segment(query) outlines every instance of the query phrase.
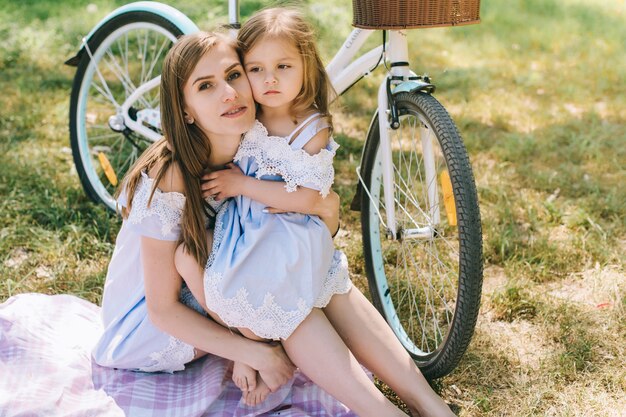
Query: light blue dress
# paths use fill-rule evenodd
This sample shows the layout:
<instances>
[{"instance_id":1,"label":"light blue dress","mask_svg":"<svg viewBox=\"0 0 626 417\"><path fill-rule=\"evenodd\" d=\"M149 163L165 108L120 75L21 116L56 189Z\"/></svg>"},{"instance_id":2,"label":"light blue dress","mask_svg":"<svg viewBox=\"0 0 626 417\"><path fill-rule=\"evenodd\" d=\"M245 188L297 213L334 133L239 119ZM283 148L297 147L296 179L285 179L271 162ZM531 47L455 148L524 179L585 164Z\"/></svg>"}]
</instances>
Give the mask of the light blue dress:
<instances>
[{"instance_id":1,"label":"light blue dress","mask_svg":"<svg viewBox=\"0 0 626 417\"><path fill-rule=\"evenodd\" d=\"M324 308L334 294L345 293L351 288L346 257L342 252L335 250L331 236L326 226L318 217L297 213L273 214L263 213L265 205L243 196L230 199L217 213L213 247L205 269L204 284L207 307L218 315L228 326L249 329L259 337L276 340L288 338L313 308ZM244 136L234 160L246 175L265 180L284 181L287 191L295 191L298 186L318 189L323 196L329 192L334 177L333 158L338 146L331 138L327 147L314 156L301 149L317 132L328 127L328 123L317 115L313 115L295 128L293 133L287 137L270 136L260 121Z\"/></svg>"},{"instance_id":2,"label":"light blue dress","mask_svg":"<svg viewBox=\"0 0 626 417\"><path fill-rule=\"evenodd\" d=\"M185 199L183 194L156 190L149 206L148 201L154 181L143 172L133 199L132 209L124 221L117 237L114 252L108 268L102 303L102 316L104 331L92 353L95 362L102 366L151 372L160 371L171 372L184 369L184 365L194 358L194 348L178 339L158 329L149 319L146 305L143 268L140 253L141 236L162 240L173 241L179 240L180 226ZM181 291L181 301L202 314L205 313L184 284ZM126 194L122 193L118 202L122 207L127 205Z\"/></svg>"}]
</instances>

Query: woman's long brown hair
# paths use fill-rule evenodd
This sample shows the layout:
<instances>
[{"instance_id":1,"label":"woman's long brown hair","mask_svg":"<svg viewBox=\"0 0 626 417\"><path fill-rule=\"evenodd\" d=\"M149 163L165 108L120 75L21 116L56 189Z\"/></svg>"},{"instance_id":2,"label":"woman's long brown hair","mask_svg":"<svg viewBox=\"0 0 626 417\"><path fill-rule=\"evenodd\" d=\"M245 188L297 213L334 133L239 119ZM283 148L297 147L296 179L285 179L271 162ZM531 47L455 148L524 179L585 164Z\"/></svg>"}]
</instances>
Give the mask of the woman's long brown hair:
<instances>
[{"instance_id":1,"label":"woman's long brown hair","mask_svg":"<svg viewBox=\"0 0 626 417\"><path fill-rule=\"evenodd\" d=\"M181 223L181 235L179 239L200 265L204 266L208 258L209 251L206 235L206 220L205 203L202 197L200 180L208 167L211 150L209 140L195 124L186 124L184 116L184 101L183 88L199 60L219 42L234 44L227 36L219 33L200 32L181 37L168 52L163 64L160 89L161 122L164 138L156 142L147 149L128 172L123 182L128 204L121 212L126 218L132 207L132 200L143 172L147 172L157 166L157 171L148 204L150 205L156 188L172 164L176 164L181 174L184 185L185 201Z\"/></svg>"}]
</instances>

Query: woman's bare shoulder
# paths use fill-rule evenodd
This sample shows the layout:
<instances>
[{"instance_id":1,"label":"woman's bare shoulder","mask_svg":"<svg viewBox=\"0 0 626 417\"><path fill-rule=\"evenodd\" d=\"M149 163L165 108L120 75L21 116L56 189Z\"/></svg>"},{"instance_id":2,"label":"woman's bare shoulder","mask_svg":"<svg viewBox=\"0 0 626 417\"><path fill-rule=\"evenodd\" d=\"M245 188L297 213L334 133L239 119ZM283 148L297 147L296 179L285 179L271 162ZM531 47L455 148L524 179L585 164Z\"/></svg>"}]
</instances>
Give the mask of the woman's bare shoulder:
<instances>
[{"instance_id":1,"label":"woman's bare shoulder","mask_svg":"<svg viewBox=\"0 0 626 417\"><path fill-rule=\"evenodd\" d=\"M179 165L173 161L166 169L164 174L161 178L157 185L158 189L164 192L175 192L185 194L185 190L183 178ZM148 172L148 176L151 178L156 178L162 166L162 163L156 163Z\"/></svg>"}]
</instances>

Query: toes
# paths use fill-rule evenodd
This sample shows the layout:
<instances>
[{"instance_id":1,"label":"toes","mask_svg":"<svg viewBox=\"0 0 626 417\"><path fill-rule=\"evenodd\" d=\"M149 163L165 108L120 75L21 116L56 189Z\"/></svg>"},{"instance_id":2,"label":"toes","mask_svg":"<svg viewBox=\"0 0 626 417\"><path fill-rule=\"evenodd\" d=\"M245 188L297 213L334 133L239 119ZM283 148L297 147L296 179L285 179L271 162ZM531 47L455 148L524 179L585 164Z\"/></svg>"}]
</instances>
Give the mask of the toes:
<instances>
[{"instance_id":1,"label":"toes","mask_svg":"<svg viewBox=\"0 0 626 417\"><path fill-rule=\"evenodd\" d=\"M260 393L258 397L258 402L260 403L264 401L266 401L265 400L269 394L269 391L265 391L261 393Z\"/></svg>"},{"instance_id":2,"label":"toes","mask_svg":"<svg viewBox=\"0 0 626 417\"><path fill-rule=\"evenodd\" d=\"M256 378L251 378L253 379L246 378L246 381L248 388L249 391L254 391L257 387Z\"/></svg>"},{"instance_id":3,"label":"toes","mask_svg":"<svg viewBox=\"0 0 626 417\"><path fill-rule=\"evenodd\" d=\"M250 392L246 394L244 398L244 402L247 406L252 407L256 406L256 397L255 393Z\"/></svg>"},{"instance_id":4,"label":"toes","mask_svg":"<svg viewBox=\"0 0 626 417\"><path fill-rule=\"evenodd\" d=\"M248 388L247 383L245 378L239 378L241 377L234 379L235 384L241 391L246 392L248 391Z\"/></svg>"}]
</instances>

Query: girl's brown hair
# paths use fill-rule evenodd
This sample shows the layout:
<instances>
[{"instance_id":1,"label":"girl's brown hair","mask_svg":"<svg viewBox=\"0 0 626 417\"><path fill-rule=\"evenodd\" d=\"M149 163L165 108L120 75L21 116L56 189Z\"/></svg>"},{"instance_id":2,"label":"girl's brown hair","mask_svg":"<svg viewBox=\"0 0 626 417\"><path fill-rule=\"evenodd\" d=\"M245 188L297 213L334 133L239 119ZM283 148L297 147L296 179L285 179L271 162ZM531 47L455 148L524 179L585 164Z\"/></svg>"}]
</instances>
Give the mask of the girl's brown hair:
<instances>
[{"instance_id":1,"label":"girl's brown hair","mask_svg":"<svg viewBox=\"0 0 626 417\"><path fill-rule=\"evenodd\" d=\"M128 172L122 184L128 198L128 206L121 211L125 218L131 210L133 197L141 178L141 173L156 167L157 171L148 204L150 204L156 188L171 165L175 163L181 173L186 198L181 221L181 235L180 240L200 265L204 265L207 261L209 248L207 244L205 223L206 219L205 203L202 197L200 179L208 167L211 150L209 140L195 124L189 124L185 122L184 112L185 104L183 92L184 86L199 60L219 42L227 42L235 46L233 41L224 34L200 32L180 37L167 54L163 64L160 89L161 122L164 138L156 142L147 149Z\"/></svg>"},{"instance_id":2,"label":"girl's brown hair","mask_svg":"<svg viewBox=\"0 0 626 417\"><path fill-rule=\"evenodd\" d=\"M304 77L302 89L295 99L291 110L292 116L298 116L314 107L331 122L331 115L329 111L330 102L334 99L335 93L321 59L316 44L314 31L300 12L294 9L278 7L266 9L254 14L241 28L238 34L239 47L244 57L246 53L252 49L261 39L278 39L291 41L299 52L303 60Z\"/></svg>"}]
</instances>

